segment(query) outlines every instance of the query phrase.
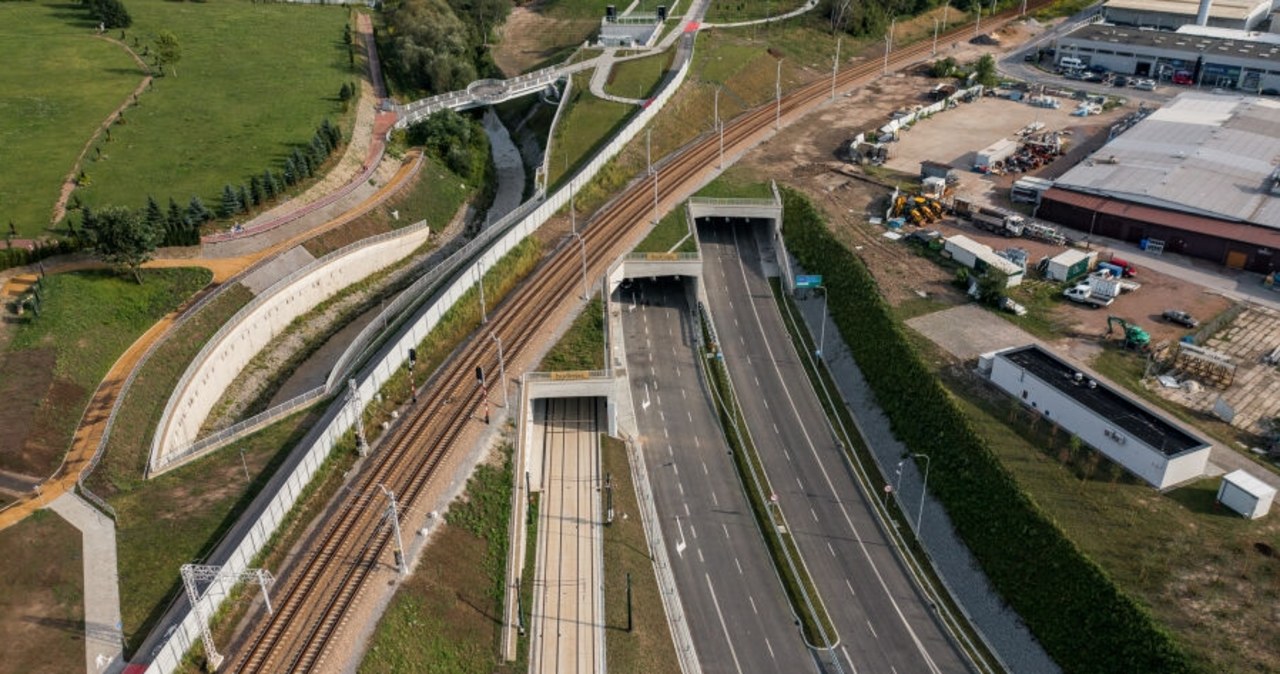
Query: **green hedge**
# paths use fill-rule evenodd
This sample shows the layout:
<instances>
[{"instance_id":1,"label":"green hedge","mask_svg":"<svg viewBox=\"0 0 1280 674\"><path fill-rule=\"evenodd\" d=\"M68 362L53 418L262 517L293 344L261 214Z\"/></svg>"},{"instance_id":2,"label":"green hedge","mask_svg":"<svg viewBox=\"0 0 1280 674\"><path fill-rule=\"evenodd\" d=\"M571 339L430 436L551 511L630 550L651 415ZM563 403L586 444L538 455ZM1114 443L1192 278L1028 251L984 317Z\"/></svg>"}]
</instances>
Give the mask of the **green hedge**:
<instances>
[{"instance_id":1,"label":"green hedge","mask_svg":"<svg viewBox=\"0 0 1280 674\"><path fill-rule=\"evenodd\" d=\"M934 464L929 487L945 507L957 531L1004 599L1015 609L1053 659L1068 673L1156 672L1174 674L1196 671L1180 647L1135 601L1121 592L1097 565L1085 556L1020 489L911 345L863 262L830 234L821 215L804 196L789 190L784 192L784 234L788 248L808 272L822 275L833 300L830 306L833 321L845 338L895 433L912 451L927 453Z\"/></svg>"}]
</instances>

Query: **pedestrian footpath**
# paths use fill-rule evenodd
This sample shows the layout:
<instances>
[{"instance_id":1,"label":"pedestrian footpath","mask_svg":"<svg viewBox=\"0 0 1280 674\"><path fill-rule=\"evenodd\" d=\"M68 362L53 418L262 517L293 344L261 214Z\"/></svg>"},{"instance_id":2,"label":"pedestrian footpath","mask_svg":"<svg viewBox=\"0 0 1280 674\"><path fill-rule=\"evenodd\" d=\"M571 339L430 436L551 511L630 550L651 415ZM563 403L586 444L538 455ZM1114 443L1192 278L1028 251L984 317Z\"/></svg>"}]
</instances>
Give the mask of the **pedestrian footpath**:
<instances>
[{"instance_id":1,"label":"pedestrian footpath","mask_svg":"<svg viewBox=\"0 0 1280 674\"><path fill-rule=\"evenodd\" d=\"M116 534L113 520L90 505L73 492L67 492L53 501L49 507L82 532L84 580L85 671L89 674L112 673L123 671L125 665L122 650L123 639L118 584Z\"/></svg>"}]
</instances>

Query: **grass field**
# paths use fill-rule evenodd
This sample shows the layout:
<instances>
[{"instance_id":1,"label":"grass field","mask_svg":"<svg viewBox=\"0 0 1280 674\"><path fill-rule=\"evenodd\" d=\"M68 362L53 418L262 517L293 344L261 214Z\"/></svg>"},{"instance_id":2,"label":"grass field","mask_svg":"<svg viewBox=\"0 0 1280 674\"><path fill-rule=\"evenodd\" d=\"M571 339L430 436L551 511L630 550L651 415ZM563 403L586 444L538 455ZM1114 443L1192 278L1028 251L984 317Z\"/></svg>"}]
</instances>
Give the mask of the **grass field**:
<instances>
[{"instance_id":1,"label":"grass field","mask_svg":"<svg viewBox=\"0 0 1280 674\"><path fill-rule=\"evenodd\" d=\"M658 224L636 247L633 251L639 253L696 252L696 245L689 229L684 205L682 204L665 215Z\"/></svg>"},{"instance_id":2,"label":"grass field","mask_svg":"<svg viewBox=\"0 0 1280 674\"><path fill-rule=\"evenodd\" d=\"M126 112L126 123L112 127L111 141L101 143L102 157L84 168L92 184L76 192L89 205L117 204L138 209L150 193L163 204L171 196L184 205L194 193L212 208L225 183L237 185L269 167L278 173L285 155L296 145L307 144L325 116L339 122L340 106L336 96L342 83L355 79L340 37L350 14L345 8L293 5L232 0L216 3L176 3L163 0L130 0L128 7L135 21L126 38L139 41L139 49L146 49L160 30L171 30L183 48L176 76L159 77L137 105ZM348 135L349 123L340 126Z\"/></svg>"},{"instance_id":3,"label":"grass field","mask_svg":"<svg viewBox=\"0 0 1280 674\"><path fill-rule=\"evenodd\" d=\"M1274 517L1249 522L1215 505L1217 479L1203 480L1161 495L1093 452L1074 450L1066 433L1056 432L998 394L982 389L970 374L949 370L943 380L958 395L964 412L1021 485L1087 555L1101 565L1122 589L1139 599L1183 643L1207 671L1255 672L1280 670L1280 652L1273 648L1280 636L1272 613L1280 597L1280 563L1259 553L1256 542L1280 549L1280 522Z\"/></svg>"},{"instance_id":4,"label":"grass field","mask_svg":"<svg viewBox=\"0 0 1280 674\"><path fill-rule=\"evenodd\" d=\"M601 435L601 468L613 483L615 517L613 523L605 527L603 544L605 596L607 669L619 672L676 672L680 670L664 610L634 490L625 446L621 440ZM632 603L631 624L628 632L627 593L627 576L631 579Z\"/></svg>"},{"instance_id":5,"label":"grass field","mask_svg":"<svg viewBox=\"0 0 1280 674\"><path fill-rule=\"evenodd\" d=\"M141 369L121 403L102 463L88 482L96 493L109 498L147 484L142 479L154 430L170 394L190 361L214 332L252 298L252 293L237 283L223 292L181 325L157 348Z\"/></svg>"},{"instance_id":6,"label":"grass field","mask_svg":"<svg viewBox=\"0 0 1280 674\"><path fill-rule=\"evenodd\" d=\"M292 447L318 418L305 411L278 422L257 433L194 462L149 481L145 487L111 499L117 514L118 555L122 617L126 642L131 650L137 648L168 605L169 599L181 590L179 565L204 558L274 472Z\"/></svg>"},{"instance_id":7,"label":"grass field","mask_svg":"<svg viewBox=\"0 0 1280 674\"><path fill-rule=\"evenodd\" d=\"M5 68L0 69L0 147L4 147L5 165L0 174L0 225L6 230L12 221L21 239L44 235L63 180L86 141L111 112L122 103L145 76L122 48L94 37L86 11L69 3L40 2L0 2L0 44L5 44Z\"/></svg>"},{"instance_id":8,"label":"grass field","mask_svg":"<svg viewBox=\"0 0 1280 674\"><path fill-rule=\"evenodd\" d=\"M212 273L200 267L143 271L143 285L109 271L87 271L48 275L44 281L42 314L16 326L4 358L6 366L0 370L0 391L16 404L0 414L0 437L6 450L0 453L0 467L42 477L50 473L64 454L90 396L115 361L145 331L209 282Z\"/></svg>"},{"instance_id":9,"label":"grass field","mask_svg":"<svg viewBox=\"0 0 1280 674\"><path fill-rule=\"evenodd\" d=\"M776 2L756 0L712 0L708 6L705 19L709 23L727 23L760 19L786 13L800 8L805 4L805 0L780 0Z\"/></svg>"},{"instance_id":10,"label":"grass field","mask_svg":"<svg viewBox=\"0 0 1280 674\"><path fill-rule=\"evenodd\" d=\"M538 369L542 371L566 371L601 370L604 366L604 319L601 298L597 294L579 314L565 334L546 355Z\"/></svg>"},{"instance_id":11,"label":"grass field","mask_svg":"<svg viewBox=\"0 0 1280 674\"><path fill-rule=\"evenodd\" d=\"M412 575L402 584L376 629L359 670L362 674L413 672L425 674L483 674L524 671L500 662L498 650L502 605L512 478L510 444L500 448L501 462L479 464L469 480L463 497L449 508L445 526L434 532Z\"/></svg>"},{"instance_id":12,"label":"grass field","mask_svg":"<svg viewBox=\"0 0 1280 674\"><path fill-rule=\"evenodd\" d=\"M774 195L770 184L755 179L744 171L734 168L730 168L694 194L698 197L722 198L773 199Z\"/></svg>"},{"instance_id":13,"label":"grass field","mask_svg":"<svg viewBox=\"0 0 1280 674\"><path fill-rule=\"evenodd\" d=\"M80 532L51 510L39 510L26 519L0 533L0 559L4 559L5 573L0 575L0 631L6 636L5 657L0 659L0 674L59 674L81 670L84 665L83 559Z\"/></svg>"},{"instance_id":14,"label":"grass field","mask_svg":"<svg viewBox=\"0 0 1280 674\"><path fill-rule=\"evenodd\" d=\"M596 150L610 139L630 116L640 109L636 106L618 103L597 98L589 91L590 73L574 75L571 98L554 131L554 138L551 144L551 156L548 181L553 190L582 164L589 160Z\"/></svg>"},{"instance_id":15,"label":"grass field","mask_svg":"<svg viewBox=\"0 0 1280 674\"><path fill-rule=\"evenodd\" d=\"M612 67L605 89L607 94L637 99L645 99L654 95L657 86L672 64L675 54L674 47L662 53L642 58L619 62Z\"/></svg>"}]
</instances>

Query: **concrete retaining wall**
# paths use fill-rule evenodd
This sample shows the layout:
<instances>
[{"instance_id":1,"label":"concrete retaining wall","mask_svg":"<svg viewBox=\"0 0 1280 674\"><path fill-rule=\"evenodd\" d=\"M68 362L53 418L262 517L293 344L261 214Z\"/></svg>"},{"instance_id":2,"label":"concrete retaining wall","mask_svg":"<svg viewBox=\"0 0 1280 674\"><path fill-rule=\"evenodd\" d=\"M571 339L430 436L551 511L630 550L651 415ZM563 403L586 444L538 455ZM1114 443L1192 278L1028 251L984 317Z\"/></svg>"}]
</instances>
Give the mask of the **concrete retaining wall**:
<instances>
[{"instance_id":1,"label":"concrete retaining wall","mask_svg":"<svg viewBox=\"0 0 1280 674\"><path fill-rule=\"evenodd\" d=\"M154 475L170 467L173 458L198 438L200 429L226 390L256 355L296 319L345 288L406 257L428 240L431 231L424 221L385 238L347 247L324 257L285 277L262 293L223 326L198 354L171 395L153 440L148 473Z\"/></svg>"},{"instance_id":2,"label":"concrete retaining wall","mask_svg":"<svg viewBox=\"0 0 1280 674\"><path fill-rule=\"evenodd\" d=\"M406 363L409 346L414 346L434 327L444 312L508 251L568 203L570 191L584 185L635 136L661 110L688 74L691 52L665 84L660 94L634 118L564 187L551 196L523 221L515 226L458 276L452 284L418 315L394 343L381 351L377 362L357 375L359 400L368 401ZM270 499L257 518L237 541L233 537L226 552L220 546L206 563L225 565L232 572L243 571L263 548L340 438L355 425L355 412L352 406L335 401L295 451L304 453L300 461L272 494L264 492L257 500ZM197 614L188 609L170 636L160 645L155 658L146 669L146 674L170 674L176 670L183 656L201 636ZM226 597L226 588L215 587L201 598L201 615L213 615Z\"/></svg>"}]
</instances>

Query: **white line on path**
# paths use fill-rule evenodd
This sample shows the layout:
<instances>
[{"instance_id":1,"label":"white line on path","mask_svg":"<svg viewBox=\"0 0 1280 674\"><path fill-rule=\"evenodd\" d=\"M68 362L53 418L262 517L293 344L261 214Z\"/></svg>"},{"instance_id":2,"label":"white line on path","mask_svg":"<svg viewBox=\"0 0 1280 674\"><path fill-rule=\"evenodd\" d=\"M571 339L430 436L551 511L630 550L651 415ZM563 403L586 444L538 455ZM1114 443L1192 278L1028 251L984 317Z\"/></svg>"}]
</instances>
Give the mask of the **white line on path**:
<instances>
[{"instance_id":1,"label":"white line on path","mask_svg":"<svg viewBox=\"0 0 1280 674\"><path fill-rule=\"evenodd\" d=\"M856 593L852 587L851 583L847 577L845 581L848 588L851 594L851 595L856 596Z\"/></svg>"},{"instance_id":2,"label":"white line on path","mask_svg":"<svg viewBox=\"0 0 1280 674\"><path fill-rule=\"evenodd\" d=\"M717 507L719 506L718 502L718 498L713 490L711 493L713 504Z\"/></svg>"},{"instance_id":3,"label":"white line on path","mask_svg":"<svg viewBox=\"0 0 1280 674\"><path fill-rule=\"evenodd\" d=\"M758 612L753 596L749 595L749 601L754 613L758 614Z\"/></svg>"},{"instance_id":4,"label":"white line on path","mask_svg":"<svg viewBox=\"0 0 1280 674\"><path fill-rule=\"evenodd\" d=\"M872 624L868 619L866 622L868 627L872 634L877 640L878 636Z\"/></svg>"},{"instance_id":5,"label":"white line on path","mask_svg":"<svg viewBox=\"0 0 1280 674\"><path fill-rule=\"evenodd\" d=\"M830 552L833 557L837 555L831 543L828 540L827 544Z\"/></svg>"},{"instance_id":6,"label":"white line on path","mask_svg":"<svg viewBox=\"0 0 1280 674\"><path fill-rule=\"evenodd\" d=\"M721 626L733 660L735 670L741 673L742 669L738 659L727 629L724 617L717 599L715 593L709 574L704 573L704 577L706 581Z\"/></svg>"},{"instance_id":7,"label":"white line on path","mask_svg":"<svg viewBox=\"0 0 1280 674\"><path fill-rule=\"evenodd\" d=\"M818 515L817 517L816 512L812 507L811 509L811 514L816 523L817 521L818 523Z\"/></svg>"},{"instance_id":8,"label":"white line on path","mask_svg":"<svg viewBox=\"0 0 1280 674\"><path fill-rule=\"evenodd\" d=\"M736 567L740 575L743 575L743 570L740 563L739 559L736 557L734 559Z\"/></svg>"},{"instance_id":9,"label":"white line on path","mask_svg":"<svg viewBox=\"0 0 1280 674\"><path fill-rule=\"evenodd\" d=\"M722 529L725 535L726 539L730 538L730 535L726 524L722 523Z\"/></svg>"}]
</instances>

